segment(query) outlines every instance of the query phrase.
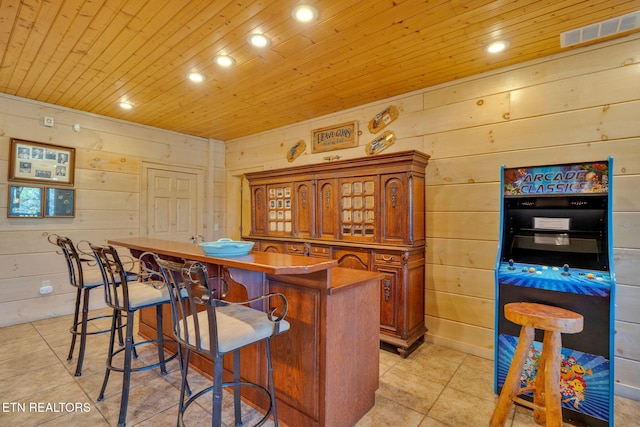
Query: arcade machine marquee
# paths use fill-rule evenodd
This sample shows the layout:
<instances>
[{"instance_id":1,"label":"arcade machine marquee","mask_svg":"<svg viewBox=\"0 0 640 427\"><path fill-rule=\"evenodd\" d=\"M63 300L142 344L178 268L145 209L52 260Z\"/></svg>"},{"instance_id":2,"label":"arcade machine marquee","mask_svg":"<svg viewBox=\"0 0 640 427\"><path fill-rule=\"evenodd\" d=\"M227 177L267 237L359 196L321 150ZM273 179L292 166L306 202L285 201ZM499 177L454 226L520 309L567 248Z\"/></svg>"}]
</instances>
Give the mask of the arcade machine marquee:
<instances>
[{"instance_id":1,"label":"arcade machine marquee","mask_svg":"<svg viewBox=\"0 0 640 427\"><path fill-rule=\"evenodd\" d=\"M572 164L511 168L502 168L501 224L498 257L496 265L495 392L499 393L506 377L518 340L520 326L512 323L504 318L504 305L511 302L534 302L561 307L582 314L584 318L584 330L579 334L562 334L561 386L563 417L566 421L585 426L613 426L613 357L615 282L611 225L612 205L612 158L605 161ZM522 376L522 388L534 381L542 344L542 332L538 331Z\"/></svg>"}]
</instances>

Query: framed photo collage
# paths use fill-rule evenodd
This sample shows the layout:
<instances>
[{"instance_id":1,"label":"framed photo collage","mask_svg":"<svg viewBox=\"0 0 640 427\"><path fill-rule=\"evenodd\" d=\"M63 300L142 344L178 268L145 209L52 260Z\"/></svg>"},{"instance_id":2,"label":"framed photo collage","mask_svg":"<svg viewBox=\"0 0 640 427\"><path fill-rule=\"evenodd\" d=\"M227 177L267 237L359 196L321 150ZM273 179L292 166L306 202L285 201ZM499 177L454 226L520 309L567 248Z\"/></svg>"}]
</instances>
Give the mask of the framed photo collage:
<instances>
[{"instance_id":1,"label":"framed photo collage","mask_svg":"<svg viewBox=\"0 0 640 427\"><path fill-rule=\"evenodd\" d=\"M75 217L75 192L73 188L75 167L75 148L66 147L12 138L10 150L9 164L7 217L12 218L30 218L53 217L70 218Z\"/></svg>"}]
</instances>

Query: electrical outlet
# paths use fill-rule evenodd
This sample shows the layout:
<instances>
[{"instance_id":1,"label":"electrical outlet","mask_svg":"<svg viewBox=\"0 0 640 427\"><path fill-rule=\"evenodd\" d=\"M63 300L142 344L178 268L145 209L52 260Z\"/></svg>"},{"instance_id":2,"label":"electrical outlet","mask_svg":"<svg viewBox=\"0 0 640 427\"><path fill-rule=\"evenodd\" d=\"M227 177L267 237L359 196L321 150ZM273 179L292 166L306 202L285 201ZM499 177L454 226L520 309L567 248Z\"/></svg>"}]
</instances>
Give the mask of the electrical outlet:
<instances>
[{"instance_id":1,"label":"electrical outlet","mask_svg":"<svg viewBox=\"0 0 640 427\"><path fill-rule=\"evenodd\" d=\"M39 292L41 296L42 295L47 295L52 293L53 291L53 287L50 285L46 285L41 287Z\"/></svg>"},{"instance_id":2,"label":"electrical outlet","mask_svg":"<svg viewBox=\"0 0 640 427\"><path fill-rule=\"evenodd\" d=\"M43 280L41 283L41 287L39 291L40 295L47 295L52 293L53 292L53 288L51 285L51 281L49 280Z\"/></svg>"},{"instance_id":3,"label":"electrical outlet","mask_svg":"<svg viewBox=\"0 0 640 427\"><path fill-rule=\"evenodd\" d=\"M46 116L43 118L43 122L44 126L51 127L55 126L54 125L54 119L55 118Z\"/></svg>"}]
</instances>

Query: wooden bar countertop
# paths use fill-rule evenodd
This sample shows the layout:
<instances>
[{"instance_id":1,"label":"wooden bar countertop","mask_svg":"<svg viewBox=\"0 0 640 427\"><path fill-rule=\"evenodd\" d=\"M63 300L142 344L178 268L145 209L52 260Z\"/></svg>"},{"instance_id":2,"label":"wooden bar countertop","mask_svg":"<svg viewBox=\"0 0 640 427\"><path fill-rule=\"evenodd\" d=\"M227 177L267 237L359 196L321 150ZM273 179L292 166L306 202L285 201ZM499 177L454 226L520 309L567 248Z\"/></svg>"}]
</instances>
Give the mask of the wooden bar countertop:
<instances>
[{"instance_id":1,"label":"wooden bar countertop","mask_svg":"<svg viewBox=\"0 0 640 427\"><path fill-rule=\"evenodd\" d=\"M133 238L123 238L109 239L108 243L115 246L122 246L133 250L153 252L162 255L231 267L277 275L284 274L306 274L324 270L338 265L336 260L285 254L261 252L251 252L247 255L228 257L215 257L206 255L198 244L143 237L135 237Z\"/></svg>"}]
</instances>

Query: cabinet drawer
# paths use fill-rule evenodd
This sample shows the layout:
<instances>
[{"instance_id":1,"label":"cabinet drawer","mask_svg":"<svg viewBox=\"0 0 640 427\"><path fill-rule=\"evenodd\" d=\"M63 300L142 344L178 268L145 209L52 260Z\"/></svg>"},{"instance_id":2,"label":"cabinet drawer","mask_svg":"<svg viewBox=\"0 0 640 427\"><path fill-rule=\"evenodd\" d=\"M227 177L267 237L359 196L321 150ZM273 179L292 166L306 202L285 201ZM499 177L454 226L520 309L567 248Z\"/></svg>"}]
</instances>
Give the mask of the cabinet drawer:
<instances>
[{"instance_id":1,"label":"cabinet drawer","mask_svg":"<svg viewBox=\"0 0 640 427\"><path fill-rule=\"evenodd\" d=\"M375 261L376 265L391 265L398 266L402 264L403 257L403 253L375 253Z\"/></svg>"},{"instance_id":2,"label":"cabinet drawer","mask_svg":"<svg viewBox=\"0 0 640 427\"><path fill-rule=\"evenodd\" d=\"M279 242L266 241L262 241L261 243L260 241L260 246L259 250L263 252L280 253L285 253L285 249L283 244Z\"/></svg>"},{"instance_id":3,"label":"cabinet drawer","mask_svg":"<svg viewBox=\"0 0 640 427\"><path fill-rule=\"evenodd\" d=\"M351 248L347 249L343 248L338 249L334 249L333 258L337 260L340 267L350 268L364 270L370 270L370 253L367 249Z\"/></svg>"},{"instance_id":4,"label":"cabinet drawer","mask_svg":"<svg viewBox=\"0 0 640 427\"><path fill-rule=\"evenodd\" d=\"M327 258L331 258L332 253L331 251L331 247L321 246L312 246L310 249L310 254L311 256Z\"/></svg>"},{"instance_id":5,"label":"cabinet drawer","mask_svg":"<svg viewBox=\"0 0 640 427\"><path fill-rule=\"evenodd\" d=\"M287 243L286 246L286 251L288 254L305 255L308 253L306 245L303 243Z\"/></svg>"}]
</instances>

